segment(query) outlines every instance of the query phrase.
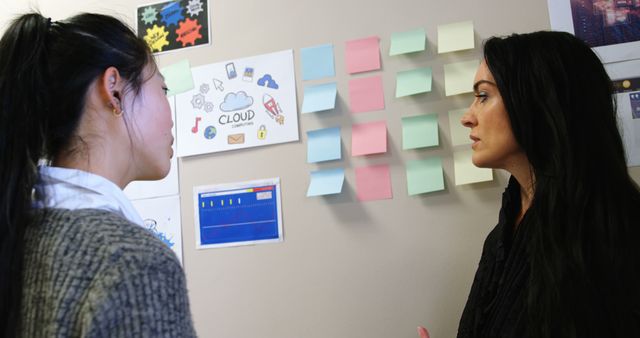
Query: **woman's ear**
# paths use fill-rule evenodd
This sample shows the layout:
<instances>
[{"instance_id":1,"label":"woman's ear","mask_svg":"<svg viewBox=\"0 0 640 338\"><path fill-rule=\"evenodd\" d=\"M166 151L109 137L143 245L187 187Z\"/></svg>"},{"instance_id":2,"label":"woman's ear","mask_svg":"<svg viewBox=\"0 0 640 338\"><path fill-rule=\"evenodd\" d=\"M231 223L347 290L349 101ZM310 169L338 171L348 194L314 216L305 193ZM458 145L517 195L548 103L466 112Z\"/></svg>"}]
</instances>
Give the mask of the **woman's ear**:
<instances>
[{"instance_id":1,"label":"woman's ear","mask_svg":"<svg viewBox=\"0 0 640 338\"><path fill-rule=\"evenodd\" d=\"M124 82L116 68L112 66L105 70L99 82L100 86L100 92L106 106L113 111L114 114L119 115L123 112L122 93L124 86Z\"/></svg>"}]
</instances>

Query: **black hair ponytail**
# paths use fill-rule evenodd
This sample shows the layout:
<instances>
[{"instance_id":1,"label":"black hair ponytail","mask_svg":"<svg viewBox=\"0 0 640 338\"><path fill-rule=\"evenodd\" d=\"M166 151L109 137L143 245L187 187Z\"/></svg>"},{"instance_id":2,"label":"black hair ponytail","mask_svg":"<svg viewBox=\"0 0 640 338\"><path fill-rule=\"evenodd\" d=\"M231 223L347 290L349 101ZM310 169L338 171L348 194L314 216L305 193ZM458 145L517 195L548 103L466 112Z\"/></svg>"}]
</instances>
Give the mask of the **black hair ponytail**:
<instances>
[{"instance_id":1,"label":"black hair ponytail","mask_svg":"<svg viewBox=\"0 0 640 338\"><path fill-rule=\"evenodd\" d=\"M12 336L19 317L19 305L21 294L23 238L26 226L29 222L32 190L37 179L37 163L44 153L44 142L47 129L47 110L50 105L48 84L49 72L47 59L49 20L38 14L29 14L16 19L9 27L0 42L0 283L0 335Z\"/></svg>"}]
</instances>

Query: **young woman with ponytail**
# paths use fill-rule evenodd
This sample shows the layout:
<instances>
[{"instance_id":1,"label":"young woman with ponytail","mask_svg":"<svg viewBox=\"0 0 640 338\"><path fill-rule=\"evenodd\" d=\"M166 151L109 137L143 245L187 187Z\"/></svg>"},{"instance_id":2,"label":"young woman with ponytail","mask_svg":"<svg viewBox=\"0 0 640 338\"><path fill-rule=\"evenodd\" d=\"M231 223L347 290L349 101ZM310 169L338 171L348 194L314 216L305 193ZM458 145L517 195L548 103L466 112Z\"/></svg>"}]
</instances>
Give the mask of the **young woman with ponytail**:
<instances>
[{"instance_id":1,"label":"young woman with ponytail","mask_svg":"<svg viewBox=\"0 0 640 338\"><path fill-rule=\"evenodd\" d=\"M9 337L112 337L133 336L156 337L194 337L183 270L172 251L139 225L142 221L121 191L130 181L160 179L168 174L172 152L171 117L164 81L146 44L119 20L104 15L82 14L56 22L35 13L20 16L11 23L0 40L0 334Z\"/></svg>"},{"instance_id":2,"label":"young woman with ponytail","mask_svg":"<svg viewBox=\"0 0 640 338\"><path fill-rule=\"evenodd\" d=\"M640 191L628 174L623 146L618 129L612 83L599 59L587 45L567 32L537 32L490 39L484 44L484 59L476 73L474 88L476 98L462 119L463 125L470 128L474 164L479 167L506 169L512 175L504 195L498 224L487 238L469 297L460 322L458 337L640 337Z\"/></svg>"}]
</instances>

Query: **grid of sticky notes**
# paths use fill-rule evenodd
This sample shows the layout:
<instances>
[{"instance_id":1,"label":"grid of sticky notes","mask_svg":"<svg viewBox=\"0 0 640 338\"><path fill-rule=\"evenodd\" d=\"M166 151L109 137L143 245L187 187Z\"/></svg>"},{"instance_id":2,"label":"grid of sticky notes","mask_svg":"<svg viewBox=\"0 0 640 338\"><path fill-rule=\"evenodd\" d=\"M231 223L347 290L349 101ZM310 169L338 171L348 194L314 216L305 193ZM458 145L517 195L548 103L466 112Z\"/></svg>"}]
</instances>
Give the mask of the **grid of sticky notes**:
<instances>
[{"instance_id":1,"label":"grid of sticky notes","mask_svg":"<svg viewBox=\"0 0 640 338\"><path fill-rule=\"evenodd\" d=\"M355 122L350 126L337 126L307 131L307 162L320 167L311 171L307 193L308 197L341 194L345 181L345 169L336 165L343 159L343 146L353 158L377 156L387 153L389 145L389 132L387 119L375 120L371 122L361 123ZM441 150L439 120L440 115L436 112L424 113L401 117L402 135L402 149L414 158L404 161L408 196L430 193L446 190L442 156L431 156L427 153L436 149ZM344 42L344 70L349 76L346 82L346 91L349 113L356 114L385 111L385 87L382 74L381 39L376 35L349 40ZM336 74L334 49L332 43L300 49L302 77L305 82L302 107L302 114L318 113L318 118L329 115L321 113L335 110L339 84L334 78ZM459 123L467 109L456 109L447 112L453 153L455 185L460 185L493 180L492 169L477 168L473 163L473 152L470 148L469 129ZM360 201L373 201L393 198L391 175L392 165L384 164L356 165L354 169L356 197ZM454 62L445 64L442 71L435 74L444 74L443 89L445 97L453 96L472 92L474 75L480 62L477 58L470 60L461 59L457 53ZM463 21L437 26L437 55L475 49L475 44L473 21ZM434 71L433 67L414 67L399 70L395 75L396 84L394 98L400 100L417 95L432 95ZM427 47L427 35L424 28L391 33L388 56L398 58L409 55L415 60ZM342 133L351 133L351 145L342 143Z\"/></svg>"}]
</instances>

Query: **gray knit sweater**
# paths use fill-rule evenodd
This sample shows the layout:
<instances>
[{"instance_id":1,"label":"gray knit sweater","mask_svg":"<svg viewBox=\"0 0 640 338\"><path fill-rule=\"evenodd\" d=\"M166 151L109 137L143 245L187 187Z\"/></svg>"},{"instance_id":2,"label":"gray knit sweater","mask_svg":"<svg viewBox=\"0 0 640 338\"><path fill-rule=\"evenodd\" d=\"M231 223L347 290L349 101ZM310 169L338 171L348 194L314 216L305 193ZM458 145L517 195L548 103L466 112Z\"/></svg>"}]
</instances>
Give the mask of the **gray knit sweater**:
<instances>
[{"instance_id":1,"label":"gray knit sweater","mask_svg":"<svg viewBox=\"0 0 640 338\"><path fill-rule=\"evenodd\" d=\"M25 235L25 247L20 332L23 337L195 337L190 313L184 273L174 253L151 233L113 213L95 209L68 210L64 209L45 209L37 211L34 225L29 227Z\"/></svg>"}]
</instances>

